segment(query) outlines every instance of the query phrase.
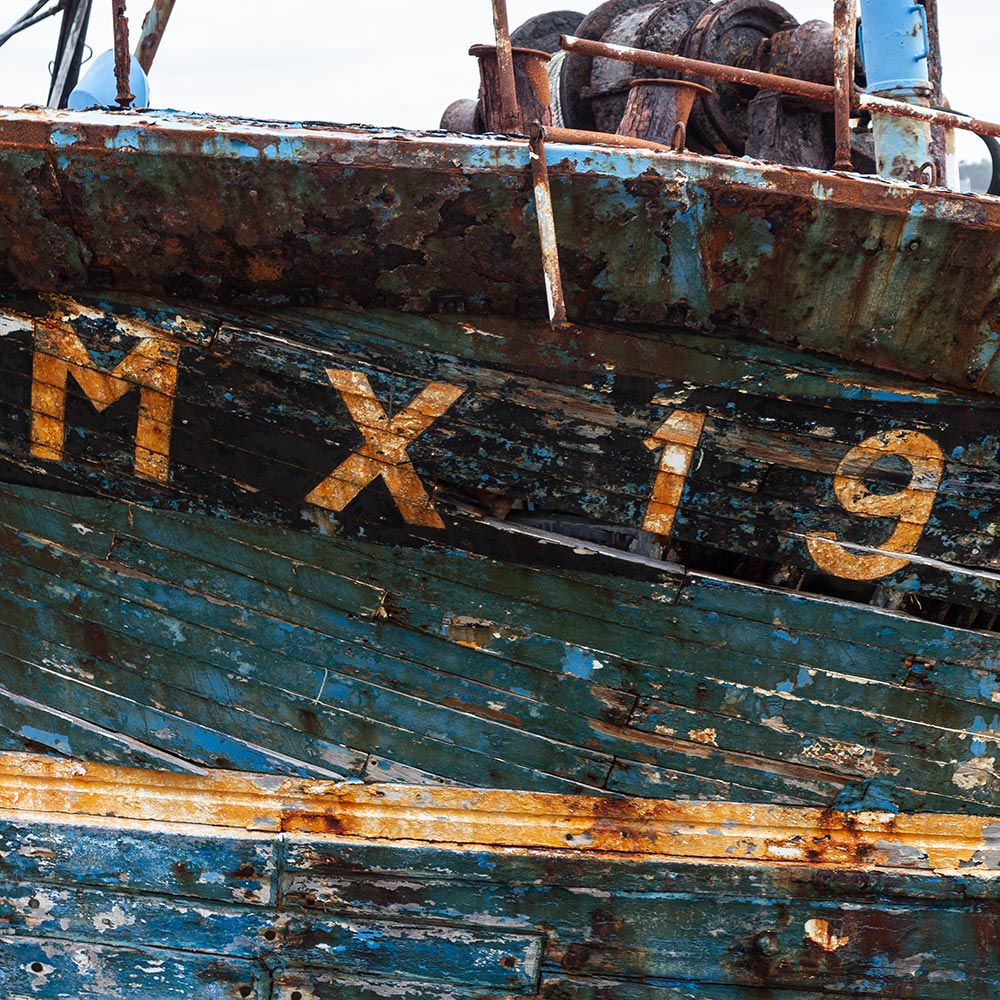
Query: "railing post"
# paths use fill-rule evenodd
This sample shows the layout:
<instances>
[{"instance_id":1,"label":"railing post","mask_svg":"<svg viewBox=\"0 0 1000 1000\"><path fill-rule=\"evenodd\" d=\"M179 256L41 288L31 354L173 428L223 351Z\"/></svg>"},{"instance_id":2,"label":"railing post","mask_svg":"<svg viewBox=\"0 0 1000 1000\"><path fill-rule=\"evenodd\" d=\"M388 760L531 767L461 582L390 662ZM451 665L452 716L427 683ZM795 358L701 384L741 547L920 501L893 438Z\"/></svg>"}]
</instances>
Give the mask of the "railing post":
<instances>
[{"instance_id":1,"label":"railing post","mask_svg":"<svg viewBox=\"0 0 1000 1000\"><path fill-rule=\"evenodd\" d=\"M129 40L129 32L126 5L126 0L112 0L113 14L115 69L115 74L117 86L117 94L116 101L123 109L128 108L135 98L130 89L131 59Z\"/></svg>"},{"instance_id":2,"label":"railing post","mask_svg":"<svg viewBox=\"0 0 1000 1000\"><path fill-rule=\"evenodd\" d=\"M540 123L534 122L530 129L529 155L534 191L535 204L540 240L542 262L550 325L553 330L565 329L568 324L563 290L554 216L546 157L545 130Z\"/></svg>"},{"instance_id":3,"label":"railing post","mask_svg":"<svg viewBox=\"0 0 1000 1000\"><path fill-rule=\"evenodd\" d=\"M505 131L512 132L519 132L521 127L509 26L506 5L506 0L493 0L493 11L501 94Z\"/></svg>"},{"instance_id":4,"label":"railing post","mask_svg":"<svg viewBox=\"0 0 1000 1000\"><path fill-rule=\"evenodd\" d=\"M853 170L850 123L855 69L857 23L857 0L835 0L834 15L834 103L836 138L836 147L834 169L841 171Z\"/></svg>"}]
</instances>

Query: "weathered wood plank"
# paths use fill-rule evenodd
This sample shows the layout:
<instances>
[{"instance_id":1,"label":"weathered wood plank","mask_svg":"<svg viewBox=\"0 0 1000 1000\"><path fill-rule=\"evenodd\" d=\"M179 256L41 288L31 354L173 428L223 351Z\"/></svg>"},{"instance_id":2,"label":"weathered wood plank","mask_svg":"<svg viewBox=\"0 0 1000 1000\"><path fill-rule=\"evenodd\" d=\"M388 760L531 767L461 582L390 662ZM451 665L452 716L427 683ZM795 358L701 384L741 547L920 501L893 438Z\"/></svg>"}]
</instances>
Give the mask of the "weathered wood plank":
<instances>
[{"instance_id":1,"label":"weathered wood plank","mask_svg":"<svg viewBox=\"0 0 1000 1000\"><path fill-rule=\"evenodd\" d=\"M13 935L121 947L135 947L154 942L168 943L173 950L188 953L203 952L221 959L250 958L263 962L270 958L293 964L314 965L376 976L409 975L425 981L499 987L525 991L537 981L541 939L537 934L511 934L480 928L463 928L423 921L406 923L358 918L340 919L319 914L276 914L260 907L224 907L204 901L193 907L168 898L95 889L46 887L16 882L6 884L0 896L0 915Z\"/></svg>"},{"instance_id":2,"label":"weathered wood plank","mask_svg":"<svg viewBox=\"0 0 1000 1000\"><path fill-rule=\"evenodd\" d=\"M227 328L215 348L238 336L237 363L225 358L238 389L225 388L209 359L192 360L190 378L205 385L192 395L181 382L177 405L194 407L175 427L177 450L195 455L212 439L219 447L195 469L179 454L175 487L195 501L207 491L235 511L250 500L266 517L292 518L290 480L299 481L299 501L324 473L317 452L327 448L332 468L353 445L346 443L358 431L338 394L329 387L325 370L334 364L363 366L378 398L412 399L421 389L420 358L410 360L407 377L399 374L391 357L380 362L382 347L375 339L364 351L328 334L321 350L271 333ZM628 389L628 409L618 404L619 389L612 385L607 396L593 387L559 391L507 375L491 378L490 373L427 355L422 375L480 385L481 400L468 388L450 416L457 422L447 435L434 428L413 443L414 457L432 479L472 483L517 498L523 491L502 468L533 476L530 500L614 523L639 525L656 466L642 441L662 420L664 405L634 405L640 390L624 371L618 374ZM827 379L828 393L811 410L779 393L763 401L735 387L708 391L704 401L721 430L730 425L792 435L792 440L775 442L761 472L799 465L814 469L815 488L802 490L790 479L778 490L778 499L796 498L784 522L803 524L798 536L776 534L770 494L741 491L747 474L737 443L715 456L716 436L710 423L698 467L691 475L689 501L676 523L677 537L815 569L802 537L811 523L829 526L831 510L844 538L862 545L881 544L886 537L884 519L865 520L842 513L824 486L836 466L830 442L801 433L803 426L837 434L842 455L873 433L872 419L842 412L830 429L827 398L858 394L851 379ZM987 606L992 599L987 576L954 572L948 564L987 566L996 543L981 510L967 507L968 483L951 488L955 477L947 474L937 489L941 502L923 534L920 554L943 565L915 562L890 583L911 589L916 579L927 593ZM954 435L967 427L971 440L945 445L951 463L960 466L966 453L984 455L989 451L966 406L938 404L941 430ZM899 389L880 410L878 431L928 426L922 415L930 405L919 396ZM91 458L128 467L132 432L126 418L120 437L120 461L101 447ZM376 518L387 530L393 515L365 496L353 513ZM96 423L82 399L78 427L114 432L104 416ZM231 455L242 467L219 480L218 454ZM671 383L649 381L648 399L671 398ZM899 491L898 473L872 470L888 492ZM678 405L699 406L689 390L677 380ZM591 440L580 434L580 412L572 416L574 398L583 406ZM732 484L712 482L730 463ZM479 466L464 468L466 454L479 454ZM959 539L966 547L956 560L949 555ZM977 496L997 485L991 480L978 483ZM613 454L614 476L599 467ZM263 374L245 366L255 359L266 368ZM602 494L591 489L594 481L610 484ZM810 463L805 456L818 447L822 457ZM503 428L505 436L488 439L493 427ZM507 455L494 470L490 455ZM592 435L598 431L607 439L596 447ZM254 501L243 487L252 482ZM326 436L309 444L318 430ZM771 474L760 481L780 482Z\"/></svg>"},{"instance_id":3,"label":"weathered wood plank","mask_svg":"<svg viewBox=\"0 0 1000 1000\"><path fill-rule=\"evenodd\" d=\"M695 769L707 778L723 779L726 783L715 790L720 794L736 793L748 800L757 797L754 788L763 785L776 794L779 788L764 761L790 760L801 766L799 774L781 788L786 801L831 801L839 784L829 785L830 775L841 774L846 777L898 772L902 803L907 801L906 787L937 788L956 799L989 802L991 795L988 772L968 768L969 790L951 781L954 769L968 757L969 740L988 748L992 738L987 730L992 700L980 700L982 707L969 712L947 698L936 696L932 705L925 691L892 687L907 679L898 675L899 656L886 657L869 647L814 637L803 626L793 634L763 623L756 627L748 621L746 609L732 619L714 614L714 643L704 644L699 617L685 605L658 608L654 599L645 618L651 628L662 628L684 654L689 669L684 672L662 664L673 657L662 638L654 642L630 634L627 648L621 632L607 627L595 632L595 624L585 619L574 620L555 614L536 624L560 637L555 641L518 630L505 637L503 627L485 624L496 619L496 612L485 605L479 588L456 587L452 594L443 582L449 571L441 553L432 567L440 576L429 580L423 555L414 563L366 558L364 565L369 584L378 584L383 591L408 595L392 599L391 620L377 619L369 626L367 643L374 641L375 647L369 654L356 644L358 621L337 625L331 630L349 636L354 631L353 653L346 647L331 647L329 638L308 640L311 631L300 629L295 657L288 658L284 635L264 644L273 651L265 657L244 641L226 640L230 648L225 653L219 642L234 628L211 600L203 607L194 605L188 589L173 598L160 586L149 598L159 608L173 607L171 614L181 613L189 623L174 621L171 631L182 630L173 640L177 650L186 649L182 663L133 640L116 654L115 667L100 667L101 658L84 669L93 676L103 673L103 685L111 687L123 669L152 680L159 673L163 681L208 698L202 711L211 714L211 699L228 690L231 703L245 702L249 684L263 683L272 687L273 657L278 655L285 664L279 700L269 699L267 713L298 729L313 727L308 739L292 755L309 756L308 743L321 732L352 742L334 715L329 715L330 699L347 706L339 693L345 671L376 685L391 683L396 691L407 692L426 700L437 700L473 714L501 712L508 723L515 722L547 737L557 736L570 743L601 748L635 762L628 768L633 775L656 773L639 762L654 760L661 773L660 788L649 794L686 794L686 785L679 781L679 771ZM137 633L158 636L158 643L164 643L163 630L149 628L157 615L130 601L123 605L118 575L102 570L100 576L80 577L81 566L54 552L50 571L59 577L25 577L24 588L36 598L50 588L52 605L65 603L64 589L73 578L94 580L108 596L105 612L85 590L76 589L77 601L85 600L90 629L111 627L123 637ZM125 542L115 547L116 553L145 552L157 557L153 568L146 557L125 560L123 567L169 576L187 589L201 574L203 583L216 579L206 596L225 601L225 595L240 585L239 577L229 584L230 575L213 568L209 577L189 558L179 560L165 549L131 548ZM50 506L36 507L26 501L33 531L45 530L47 511L53 511L51 525L61 540L70 545L79 537L86 548L91 538L97 536L98 553L115 526L105 510L97 521L89 518L85 503L75 500L72 511L62 514ZM536 678L554 674L562 680L560 687L575 701L594 697L597 692L586 676L586 662L603 664L598 673L633 699L625 703L608 685L593 703L596 725L554 706L541 712L542 706L551 702L555 689ZM85 642L93 649L94 635L71 638L76 630L60 612L50 611L39 619L37 609L21 604L0 613L13 629L22 626L24 613L34 617L36 635L61 635L71 648ZM134 519L131 507L116 518L125 539L146 536L158 537L158 524L177 525L165 538L177 537L182 527L189 536L186 550L193 553L201 543L198 522L144 513L145 528L141 531L127 522ZM683 719L687 724L675 740L664 724L650 726L642 721L654 703L662 702L665 689L680 713L697 712L697 717ZM657 693L657 700L645 703L636 725L671 739L652 740L646 735L622 729L623 716L606 715L616 701L625 709L632 704L636 694ZM223 654L237 672L231 679L216 669L210 660L196 655L197 668L187 662L195 633L202 637L193 645ZM968 730L966 741L934 730L921 737L921 722L932 708L943 723L948 717L940 713L952 711L950 727ZM958 671L949 676L950 686L974 698L984 684L981 674ZM454 675L464 673L471 677L482 671L476 664L483 656L467 646L471 642L489 654L483 669L493 687L479 689ZM747 742L741 734L747 719L755 720L754 745L762 763L756 764L739 756ZM830 711L836 712L841 727L836 745L826 740ZM438 597L443 608L408 596L411 592L428 598L434 595L435 578L443 580ZM512 676L512 664L496 659L496 653L531 667L533 672ZM434 771L435 766L423 751L410 752L409 763L420 761L424 770ZM936 745L939 764L928 763L918 742ZM747 663L760 670L759 693L748 686ZM732 644L738 658L719 660L718 641ZM645 654L648 666L620 661L626 649L634 655ZM533 690L534 702L505 693L505 689ZM206 633L201 622L217 617L222 632ZM262 727L258 738L266 742L264 722L256 723L240 709L245 723ZM922 799L924 808L946 808L943 799ZM329 745L322 752L321 766L336 763ZM425 652L419 657L425 667L406 666L423 645ZM469 620L469 626L449 631L448 620ZM582 639L599 643L591 653L576 644ZM181 705L165 688L159 688L156 699L172 698L174 704ZM826 613L839 606L834 602L814 602ZM915 720L901 733L893 719ZM257 534L258 545L266 537L272 548L279 536ZM113 648L120 642L109 632L103 642ZM798 682L804 675L809 681L808 689L798 693ZM711 784L702 781L698 786L704 794L712 794ZM318 690L325 694L323 707L314 706ZM724 754L711 747L712 730ZM568 672L569 656L577 649L572 673ZM905 620L882 613L881 618L905 624ZM424 631L428 638L419 642L413 628ZM941 763L953 762L950 772L940 772ZM738 726L727 746L725 731ZM286 740L280 748L287 754L294 749ZM876 717L874 710L881 707L887 719ZM339 648L344 650L331 662L331 651ZM860 666L863 675L857 680L850 679ZM94 534L79 531L95 523ZM316 721L308 724L302 712L308 712ZM242 539L253 542L252 534L244 530ZM802 734L801 738L791 737L783 728ZM763 650L777 655L762 658L757 654ZM401 718L397 710L391 719L396 726ZM545 665L547 673L539 676L536 667ZM811 783L805 780L810 767L814 770ZM863 681L866 676L879 682L874 686ZM977 732L976 714L984 719ZM480 573L479 581L487 581L491 575ZM537 658L548 647L552 651L542 659ZM647 588L647 594L655 598L657 590ZM766 601L779 600L774 594L767 594ZM257 660L261 665L251 671L250 664ZM450 639L445 649L441 650L442 639ZM525 605L524 619L533 612ZM291 731L287 740L300 739ZM17 577L12 563L11 581ZM298 664L300 658L315 665ZM329 625L321 631L329 637ZM574 711L582 711L585 699ZM467 645L455 646L457 638ZM371 750L370 736L364 746ZM453 778L462 771L451 770ZM884 736L872 736L880 729ZM16 505L8 513L18 513ZM21 641L13 634L11 642ZM539 787L535 778L530 786Z\"/></svg>"},{"instance_id":4,"label":"weathered wood plank","mask_svg":"<svg viewBox=\"0 0 1000 1000\"><path fill-rule=\"evenodd\" d=\"M204 827L170 828L160 830L151 839L148 827L122 819L110 827L100 820L88 822L78 816L68 825L35 815L18 818L15 813L0 820L0 872L5 886L16 882L61 887L91 886L159 894L175 900L196 899L266 906L277 903L278 860L275 843L235 829L224 834Z\"/></svg>"},{"instance_id":5,"label":"weathered wood plank","mask_svg":"<svg viewBox=\"0 0 1000 1000\"><path fill-rule=\"evenodd\" d=\"M145 1000L182 1000L193 997L210 1000L269 1000L269 978L263 965L232 959L221 963L216 956L181 953L161 948L128 949L66 941L0 936L0 987L11 1000L78 1000L81 996L104 1000L140 996Z\"/></svg>"},{"instance_id":6,"label":"weathered wood plank","mask_svg":"<svg viewBox=\"0 0 1000 1000\"><path fill-rule=\"evenodd\" d=\"M805 1000L827 993L954 1000L989 997L1000 981L993 940L999 857L996 822L956 816L902 816L700 803L612 802L520 793L368 787L219 773L198 777L61 763L45 758L0 756L0 831L13 831L25 848L6 871L0 916L10 931L0 945L25 948L9 975L18 976L39 955L86 954L86 970L140 954L170 934L170 960L213 959L213 982L234 983L249 969L275 968L274 983L262 977L256 996L333 996L339 987L361 1000L383 987L396 995L438 1000L530 996L577 999L654 997L741 1000L768 991ZM202 896L210 871L168 869L184 836L205 846L197 860L233 874ZM74 884L68 875L98 847L101 830L116 843L115 853L99 862L99 887ZM239 884L250 877L241 866L265 861L281 891L243 901ZM57 962L44 972L43 996L69 996ZM153 854L151 873L130 884L129 871ZM127 847L142 830L148 841L134 858ZM81 996L90 989L82 968L72 980ZM193 819L216 827L182 827Z\"/></svg>"}]
</instances>

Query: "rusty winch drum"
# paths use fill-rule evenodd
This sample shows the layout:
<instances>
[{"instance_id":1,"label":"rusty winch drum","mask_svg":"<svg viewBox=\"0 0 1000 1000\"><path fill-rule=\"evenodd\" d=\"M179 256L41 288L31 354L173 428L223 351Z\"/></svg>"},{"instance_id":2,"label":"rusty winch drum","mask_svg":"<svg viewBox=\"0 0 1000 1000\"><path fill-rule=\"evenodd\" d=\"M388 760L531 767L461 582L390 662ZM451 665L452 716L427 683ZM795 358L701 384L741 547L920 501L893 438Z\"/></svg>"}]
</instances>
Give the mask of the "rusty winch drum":
<instances>
[{"instance_id":1,"label":"rusty winch drum","mask_svg":"<svg viewBox=\"0 0 1000 1000\"><path fill-rule=\"evenodd\" d=\"M686 145L688 120L695 102L699 96L713 93L710 89L699 84L684 80L650 78L635 80L631 83L628 102L617 134L663 143L677 150L683 150Z\"/></svg>"}]
</instances>

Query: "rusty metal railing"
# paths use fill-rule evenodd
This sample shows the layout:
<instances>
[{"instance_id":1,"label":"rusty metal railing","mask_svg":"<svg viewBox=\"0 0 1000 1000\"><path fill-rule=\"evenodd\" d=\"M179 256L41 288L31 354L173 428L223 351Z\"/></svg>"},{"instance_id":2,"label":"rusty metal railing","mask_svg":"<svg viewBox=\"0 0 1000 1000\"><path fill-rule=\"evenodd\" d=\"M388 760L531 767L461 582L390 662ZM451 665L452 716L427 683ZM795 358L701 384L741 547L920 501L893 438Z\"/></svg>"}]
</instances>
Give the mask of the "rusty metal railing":
<instances>
[{"instance_id":1,"label":"rusty metal railing","mask_svg":"<svg viewBox=\"0 0 1000 1000\"><path fill-rule=\"evenodd\" d=\"M559 42L565 51L596 57L607 58L684 73L798 95L836 105L837 87L785 76L668 54L610 44L564 35ZM919 105L864 94L855 90L852 79L848 88L843 79L840 86L850 94L850 112L863 111L911 119L946 128L967 130L981 136L1000 137L1000 124Z\"/></svg>"}]
</instances>

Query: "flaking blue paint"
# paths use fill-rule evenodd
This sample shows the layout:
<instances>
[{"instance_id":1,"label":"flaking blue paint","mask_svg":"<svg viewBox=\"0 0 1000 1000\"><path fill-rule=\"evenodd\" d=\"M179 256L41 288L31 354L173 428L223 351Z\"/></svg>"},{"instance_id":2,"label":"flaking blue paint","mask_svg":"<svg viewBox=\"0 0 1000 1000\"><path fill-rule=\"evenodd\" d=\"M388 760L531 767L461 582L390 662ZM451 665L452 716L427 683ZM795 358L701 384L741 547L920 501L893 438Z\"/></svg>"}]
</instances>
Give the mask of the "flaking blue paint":
<instances>
[{"instance_id":1,"label":"flaking blue paint","mask_svg":"<svg viewBox=\"0 0 1000 1000\"><path fill-rule=\"evenodd\" d=\"M700 249L700 239L704 229L704 204L696 200L675 215L670 228L670 260L668 271L670 278L670 297L675 300L686 300L694 318L702 322L708 322L709 311L707 279Z\"/></svg>"},{"instance_id":2,"label":"flaking blue paint","mask_svg":"<svg viewBox=\"0 0 1000 1000\"><path fill-rule=\"evenodd\" d=\"M22 737L42 745L51 747L57 751L69 755L73 752L67 736L43 730L30 726L22 726L19 732Z\"/></svg>"}]
</instances>

